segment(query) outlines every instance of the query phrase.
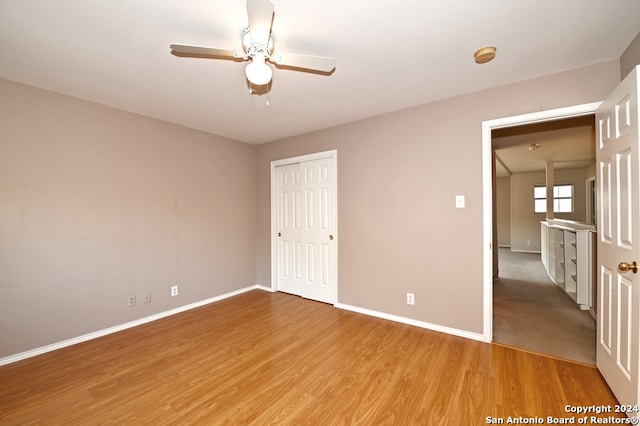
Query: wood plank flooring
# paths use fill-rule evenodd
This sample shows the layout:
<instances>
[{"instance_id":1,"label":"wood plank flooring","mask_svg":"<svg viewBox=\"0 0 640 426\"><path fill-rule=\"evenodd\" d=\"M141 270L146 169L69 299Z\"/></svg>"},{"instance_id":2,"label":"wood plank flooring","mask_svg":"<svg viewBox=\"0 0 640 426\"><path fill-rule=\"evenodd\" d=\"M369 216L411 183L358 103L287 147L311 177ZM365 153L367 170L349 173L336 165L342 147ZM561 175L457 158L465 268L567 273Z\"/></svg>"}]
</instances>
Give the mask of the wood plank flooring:
<instances>
[{"instance_id":1,"label":"wood plank flooring","mask_svg":"<svg viewBox=\"0 0 640 426\"><path fill-rule=\"evenodd\" d=\"M487 424L487 417L506 420L510 417L578 417L565 411L565 406L616 405L616 401L596 368L452 336L337 309L331 306L280 293L253 291L217 303L23 361L0 367L0 425L176 424L407 425L436 425Z\"/></svg>"}]
</instances>

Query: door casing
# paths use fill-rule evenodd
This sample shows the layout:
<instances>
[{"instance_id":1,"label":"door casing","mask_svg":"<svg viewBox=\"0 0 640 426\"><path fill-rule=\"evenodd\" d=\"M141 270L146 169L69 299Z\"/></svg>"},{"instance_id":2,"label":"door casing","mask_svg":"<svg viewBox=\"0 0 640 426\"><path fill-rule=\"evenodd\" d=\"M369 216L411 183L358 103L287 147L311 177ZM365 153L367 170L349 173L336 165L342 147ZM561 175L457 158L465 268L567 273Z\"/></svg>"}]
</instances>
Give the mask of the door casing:
<instances>
[{"instance_id":1,"label":"door casing","mask_svg":"<svg viewBox=\"0 0 640 426\"><path fill-rule=\"evenodd\" d=\"M493 205L492 142L491 131L495 129L543 122L594 114L602 102L590 103L514 116L482 121L482 145L483 219L483 338L484 342L492 342L493 338L493 255L494 250L493 243Z\"/></svg>"}]
</instances>

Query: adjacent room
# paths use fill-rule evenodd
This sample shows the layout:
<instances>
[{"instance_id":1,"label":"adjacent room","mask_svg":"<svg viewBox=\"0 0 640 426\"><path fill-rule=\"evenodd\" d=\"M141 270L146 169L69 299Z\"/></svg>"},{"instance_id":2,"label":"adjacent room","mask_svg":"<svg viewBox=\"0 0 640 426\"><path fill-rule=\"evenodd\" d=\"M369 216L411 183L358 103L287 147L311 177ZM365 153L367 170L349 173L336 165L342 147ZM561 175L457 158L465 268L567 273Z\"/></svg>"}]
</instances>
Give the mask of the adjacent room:
<instances>
[{"instance_id":1,"label":"adjacent room","mask_svg":"<svg viewBox=\"0 0 640 426\"><path fill-rule=\"evenodd\" d=\"M546 277L555 277L559 238L540 224L546 219L553 230L566 218L599 228L594 244L622 241L598 269L605 272L604 292L629 302L617 317L603 297L606 310L577 309L597 325L600 317L629 319L627 323L605 323L634 332L640 303L635 272L638 215L618 206L632 206L640 192L635 180L605 214L589 214L579 186L594 176L594 193L620 186L599 176L638 176L637 146L637 79L640 54L640 2L622 0L523 1L516 5L499 1L361 3L333 1L251 0L137 2L0 0L0 424L180 424L460 424L461 415L472 424L516 418L576 417L569 406L638 404L640 346L603 335L594 363L502 341L499 326L516 324L499 313L494 281L503 248L540 259ZM493 186L491 133L509 140L508 127L560 117L580 120L590 116L593 147L627 145L616 152L598 149L586 166L554 169L555 183L574 185L577 217L531 212L532 203L549 205L556 197L538 196L533 187L543 185L548 196L549 169L514 173L509 178L509 231L493 219L503 182ZM544 155L552 143L526 141L527 154ZM607 352L624 355L617 370ZM521 271L526 260L511 260L511 271ZM533 217L521 223L516 205ZM628 219L609 229L611 215ZM518 178L532 189L519 191Z\"/></svg>"},{"instance_id":2,"label":"adjacent room","mask_svg":"<svg viewBox=\"0 0 640 426\"><path fill-rule=\"evenodd\" d=\"M595 187L595 118L592 114L579 117L501 129L492 133L496 167L495 213L498 244L498 264L494 289L494 341L540 353L595 365L596 335L595 264ZM542 247L548 233L547 218L567 221L562 225L581 226L587 229L590 246L587 255L589 275L585 277L586 299L577 301L577 292L564 291L575 273L558 258L558 272L545 266L550 262L542 257L548 247ZM552 210L547 214L546 184L554 188ZM547 168L552 169L552 176L548 177ZM558 240L558 250L565 241Z\"/></svg>"}]
</instances>

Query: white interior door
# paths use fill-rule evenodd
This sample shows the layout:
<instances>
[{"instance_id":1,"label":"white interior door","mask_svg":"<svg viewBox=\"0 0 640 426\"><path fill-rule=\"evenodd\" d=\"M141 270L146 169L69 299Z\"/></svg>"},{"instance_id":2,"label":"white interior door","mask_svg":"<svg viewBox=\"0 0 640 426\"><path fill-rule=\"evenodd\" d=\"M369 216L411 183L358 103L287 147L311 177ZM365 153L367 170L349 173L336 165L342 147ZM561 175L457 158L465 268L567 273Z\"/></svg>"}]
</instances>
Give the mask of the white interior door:
<instances>
[{"instance_id":1,"label":"white interior door","mask_svg":"<svg viewBox=\"0 0 640 426\"><path fill-rule=\"evenodd\" d=\"M326 158L301 163L302 210L302 219L301 235L303 267L302 296L311 299L326 302L333 303L332 266L333 252L335 245L335 238L332 221L333 203L333 170L331 160Z\"/></svg>"},{"instance_id":2,"label":"white interior door","mask_svg":"<svg viewBox=\"0 0 640 426\"><path fill-rule=\"evenodd\" d=\"M302 243L301 220L301 196L300 163L289 164L276 167L276 184L277 202L276 206L277 228L277 247L276 251L277 263L277 290L297 295L302 295L302 276L301 247Z\"/></svg>"},{"instance_id":3,"label":"white interior door","mask_svg":"<svg viewBox=\"0 0 640 426\"><path fill-rule=\"evenodd\" d=\"M337 273L336 236L335 157L324 157L275 166L275 219L276 272L275 277L277 290L328 303L335 303Z\"/></svg>"},{"instance_id":4,"label":"white interior door","mask_svg":"<svg viewBox=\"0 0 640 426\"><path fill-rule=\"evenodd\" d=\"M638 66L603 103L596 113L597 139L596 153L598 192L597 224L598 233L597 256L597 282L598 310L596 364L620 403L634 405L640 404L638 389L639 381L639 370L640 294L638 274L633 267L633 262L640 262L640 231L639 214L640 206L638 117ZM632 267L626 267L621 262L629 263Z\"/></svg>"}]
</instances>

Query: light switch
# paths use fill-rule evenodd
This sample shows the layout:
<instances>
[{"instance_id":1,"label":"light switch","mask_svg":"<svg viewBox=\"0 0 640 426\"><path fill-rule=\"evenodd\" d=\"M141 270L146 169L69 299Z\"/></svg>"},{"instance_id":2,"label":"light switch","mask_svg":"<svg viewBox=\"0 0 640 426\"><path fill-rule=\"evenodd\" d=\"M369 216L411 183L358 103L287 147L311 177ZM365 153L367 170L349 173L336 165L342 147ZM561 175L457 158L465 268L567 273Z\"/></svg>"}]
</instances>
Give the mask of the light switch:
<instances>
[{"instance_id":1,"label":"light switch","mask_svg":"<svg viewBox=\"0 0 640 426\"><path fill-rule=\"evenodd\" d=\"M455 204L456 208L465 208L465 196L463 195L456 195L455 200Z\"/></svg>"}]
</instances>

